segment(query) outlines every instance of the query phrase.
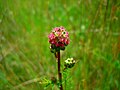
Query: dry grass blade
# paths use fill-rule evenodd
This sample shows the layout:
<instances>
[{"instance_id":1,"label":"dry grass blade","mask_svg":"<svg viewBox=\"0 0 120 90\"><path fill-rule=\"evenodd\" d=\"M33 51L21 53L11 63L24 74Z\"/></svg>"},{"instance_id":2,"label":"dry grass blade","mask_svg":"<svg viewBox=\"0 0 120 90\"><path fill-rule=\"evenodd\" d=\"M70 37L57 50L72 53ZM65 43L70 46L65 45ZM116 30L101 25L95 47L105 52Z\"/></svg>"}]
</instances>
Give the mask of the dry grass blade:
<instances>
[{"instance_id":1,"label":"dry grass blade","mask_svg":"<svg viewBox=\"0 0 120 90\"><path fill-rule=\"evenodd\" d=\"M36 79L32 79L24 82L14 87L13 89L15 89L15 90L23 86L29 85L29 84L38 82L39 80L40 82L40 78L34 78Z\"/></svg>"}]
</instances>

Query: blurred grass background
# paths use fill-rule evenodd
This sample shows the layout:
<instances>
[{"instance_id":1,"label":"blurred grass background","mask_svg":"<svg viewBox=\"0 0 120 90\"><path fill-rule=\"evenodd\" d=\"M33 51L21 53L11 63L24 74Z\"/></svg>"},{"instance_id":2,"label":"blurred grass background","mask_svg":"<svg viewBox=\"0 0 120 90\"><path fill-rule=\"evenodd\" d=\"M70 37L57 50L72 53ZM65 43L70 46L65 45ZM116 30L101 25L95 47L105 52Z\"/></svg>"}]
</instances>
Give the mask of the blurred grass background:
<instances>
[{"instance_id":1,"label":"blurred grass background","mask_svg":"<svg viewBox=\"0 0 120 90\"><path fill-rule=\"evenodd\" d=\"M120 90L120 1L118 0L58 0L0 0L0 90L43 90L44 86L38 83L39 81L22 85L22 83L39 78L57 76L57 67L54 55L49 51L48 35L54 27L59 26L63 26L69 31L71 42L66 49L62 54L62 62L69 57L73 57L79 62L71 70L70 74L71 80L68 84L67 90ZM47 90L51 90L50 86ZM58 90L55 87L54 90Z\"/></svg>"}]
</instances>

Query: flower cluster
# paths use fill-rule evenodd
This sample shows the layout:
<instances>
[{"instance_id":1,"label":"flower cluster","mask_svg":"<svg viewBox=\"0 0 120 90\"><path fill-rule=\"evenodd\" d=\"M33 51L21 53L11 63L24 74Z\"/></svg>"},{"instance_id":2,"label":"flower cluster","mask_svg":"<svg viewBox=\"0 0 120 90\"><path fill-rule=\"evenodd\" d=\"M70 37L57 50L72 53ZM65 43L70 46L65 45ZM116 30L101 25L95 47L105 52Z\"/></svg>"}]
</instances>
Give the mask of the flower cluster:
<instances>
[{"instance_id":1,"label":"flower cluster","mask_svg":"<svg viewBox=\"0 0 120 90\"><path fill-rule=\"evenodd\" d=\"M76 61L72 58L68 58L68 59L64 61L64 64L65 68L72 68L74 66L75 62Z\"/></svg>"},{"instance_id":2,"label":"flower cluster","mask_svg":"<svg viewBox=\"0 0 120 90\"><path fill-rule=\"evenodd\" d=\"M65 29L64 27L61 26L61 27L55 27L49 35L48 38L49 38L49 42L51 44L51 47L50 48L51 48L51 50L55 50L56 52L57 50L64 50L66 45L67 46L69 44L70 41L69 41L69 35L68 32ZM55 52L53 51L53 52Z\"/></svg>"}]
</instances>

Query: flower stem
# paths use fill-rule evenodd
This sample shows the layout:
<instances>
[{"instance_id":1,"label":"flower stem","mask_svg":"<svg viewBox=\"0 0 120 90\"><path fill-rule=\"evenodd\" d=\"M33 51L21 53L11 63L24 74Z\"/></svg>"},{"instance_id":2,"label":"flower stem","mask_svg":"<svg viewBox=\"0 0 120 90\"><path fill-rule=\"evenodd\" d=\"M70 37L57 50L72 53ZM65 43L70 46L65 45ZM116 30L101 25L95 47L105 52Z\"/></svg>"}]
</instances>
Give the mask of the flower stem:
<instances>
[{"instance_id":1,"label":"flower stem","mask_svg":"<svg viewBox=\"0 0 120 90\"><path fill-rule=\"evenodd\" d=\"M63 90L62 81L62 75L60 69L60 51L57 52L58 56L58 75L60 86L60 90Z\"/></svg>"}]
</instances>

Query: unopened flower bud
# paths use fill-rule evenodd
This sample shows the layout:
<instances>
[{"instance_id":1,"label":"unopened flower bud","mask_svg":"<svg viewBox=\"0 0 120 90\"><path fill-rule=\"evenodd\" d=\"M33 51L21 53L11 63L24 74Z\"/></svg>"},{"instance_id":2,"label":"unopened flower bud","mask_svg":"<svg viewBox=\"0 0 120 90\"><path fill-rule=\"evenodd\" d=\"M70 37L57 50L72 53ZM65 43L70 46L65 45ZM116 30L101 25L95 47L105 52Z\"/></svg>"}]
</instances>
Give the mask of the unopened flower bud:
<instances>
[{"instance_id":1,"label":"unopened flower bud","mask_svg":"<svg viewBox=\"0 0 120 90\"><path fill-rule=\"evenodd\" d=\"M59 49L64 50L65 50L65 47L62 47Z\"/></svg>"},{"instance_id":2,"label":"unopened flower bud","mask_svg":"<svg viewBox=\"0 0 120 90\"><path fill-rule=\"evenodd\" d=\"M50 46L50 49L51 53L55 53L57 51L55 49Z\"/></svg>"}]
</instances>

